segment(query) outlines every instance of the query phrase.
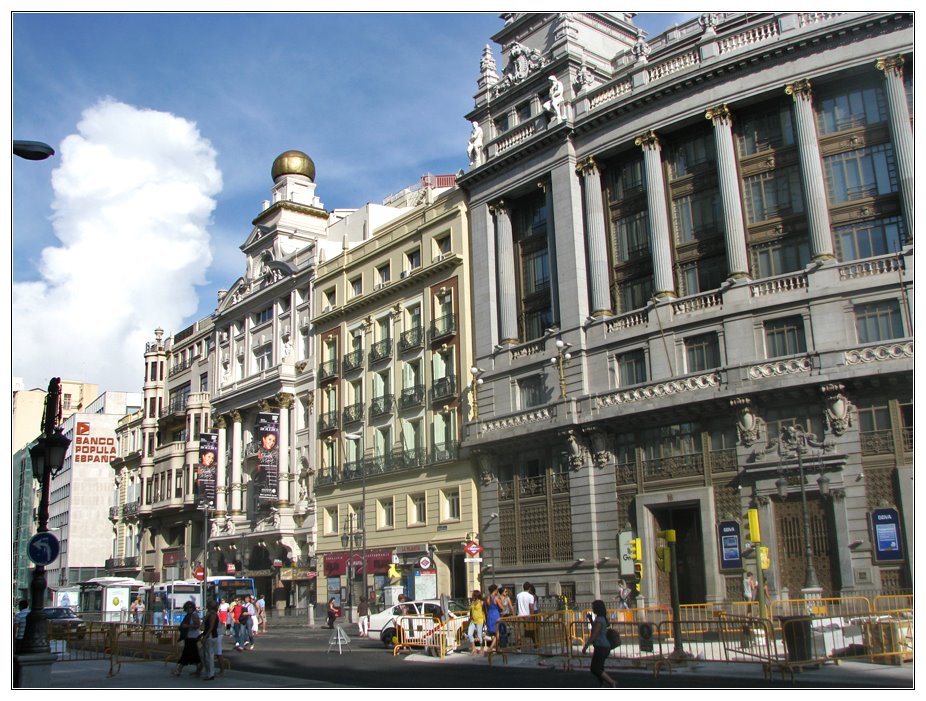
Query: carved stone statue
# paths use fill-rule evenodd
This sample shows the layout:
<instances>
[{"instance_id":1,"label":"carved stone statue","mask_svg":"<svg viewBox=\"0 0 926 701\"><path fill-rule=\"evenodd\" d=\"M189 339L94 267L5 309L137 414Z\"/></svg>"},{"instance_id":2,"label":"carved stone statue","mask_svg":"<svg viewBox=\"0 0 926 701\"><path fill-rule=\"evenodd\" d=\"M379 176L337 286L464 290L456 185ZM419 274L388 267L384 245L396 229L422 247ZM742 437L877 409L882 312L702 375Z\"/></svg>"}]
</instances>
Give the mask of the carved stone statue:
<instances>
[{"instance_id":1,"label":"carved stone statue","mask_svg":"<svg viewBox=\"0 0 926 701\"><path fill-rule=\"evenodd\" d=\"M567 105L564 98L564 90L563 85L554 74L548 77L551 84L549 95L549 99L543 103L544 110L551 114L552 121L565 120L567 116Z\"/></svg>"},{"instance_id":2,"label":"carved stone statue","mask_svg":"<svg viewBox=\"0 0 926 701\"><path fill-rule=\"evenodd\" d=\"M483 131L478 122L472 122L473 129L470 136L467 150L471 166L476 167L484 163L484 156Z\"/></svg>"}]
</instances>

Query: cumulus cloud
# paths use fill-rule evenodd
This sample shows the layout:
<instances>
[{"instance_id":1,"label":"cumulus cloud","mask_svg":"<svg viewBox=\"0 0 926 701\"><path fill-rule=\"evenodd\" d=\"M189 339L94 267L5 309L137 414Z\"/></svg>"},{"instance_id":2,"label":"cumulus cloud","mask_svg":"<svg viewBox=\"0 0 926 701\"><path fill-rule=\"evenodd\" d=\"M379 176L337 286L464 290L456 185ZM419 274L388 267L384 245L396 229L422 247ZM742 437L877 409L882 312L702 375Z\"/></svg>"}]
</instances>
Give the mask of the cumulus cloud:
<instances>
[{"instance_id":1,"label":"cumulus cloud","mask_svg":"<svg viewBox=\"0 0 926 701\"><path fill-rule=\"evenodd\" d=\"M153 329L159 325L171 334L183 328L185 319L197 310L196 286L206 282L205 273L211 262L208 225L223 183L213 148L192 122L171 114L140 108L108 99L86 110L74 133L59 143L60 164L52 174L54 231L61 245L43 249L39 265L40 280L13 284L13 375L24 377L26 386L41 386L51 376L97 383L102 389L141 391L145 342L153 339Z\"/></svg>"}]
</instances>

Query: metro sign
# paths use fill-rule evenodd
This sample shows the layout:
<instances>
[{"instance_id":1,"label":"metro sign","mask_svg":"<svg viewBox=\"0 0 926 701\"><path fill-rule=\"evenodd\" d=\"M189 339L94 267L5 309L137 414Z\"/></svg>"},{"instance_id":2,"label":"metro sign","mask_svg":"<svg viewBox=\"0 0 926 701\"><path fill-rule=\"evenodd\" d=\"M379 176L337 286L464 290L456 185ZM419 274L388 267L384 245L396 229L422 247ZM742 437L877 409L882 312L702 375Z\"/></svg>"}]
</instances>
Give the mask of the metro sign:
<instances>
[{"instance_id":1,"label":"metro sign","mask_svg":"<svg viewBox=\"0 0 926 701\"><path fill-rule=\"evenodd\" d=\"M464 547L464 551L472 557L476 557L482 552L484 548L480 545L474 541L471 541Z\"/></svg>"}]
</instances>

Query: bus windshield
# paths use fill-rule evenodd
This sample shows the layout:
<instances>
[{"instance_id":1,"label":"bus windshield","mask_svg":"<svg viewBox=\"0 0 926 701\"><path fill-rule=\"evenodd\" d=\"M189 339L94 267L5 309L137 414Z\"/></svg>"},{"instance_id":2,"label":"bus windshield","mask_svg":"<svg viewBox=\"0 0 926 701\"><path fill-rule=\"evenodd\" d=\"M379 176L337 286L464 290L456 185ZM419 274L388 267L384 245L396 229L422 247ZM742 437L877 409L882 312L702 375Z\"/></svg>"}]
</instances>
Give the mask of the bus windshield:
<instances>
[{"instance_id":1,"label":"bus windshield","mask_svg":"<svg viewBox=\"0 0 926 701\"><path fill-rule=\"evenodd\" d=\"M256 592L253 579L248 578L222 577L208 578L208 591L211 597L217 601L221 598L227 602L231 602L236 598L242 598L246 596L256 597Z\"/></svg>"}]
</instances>

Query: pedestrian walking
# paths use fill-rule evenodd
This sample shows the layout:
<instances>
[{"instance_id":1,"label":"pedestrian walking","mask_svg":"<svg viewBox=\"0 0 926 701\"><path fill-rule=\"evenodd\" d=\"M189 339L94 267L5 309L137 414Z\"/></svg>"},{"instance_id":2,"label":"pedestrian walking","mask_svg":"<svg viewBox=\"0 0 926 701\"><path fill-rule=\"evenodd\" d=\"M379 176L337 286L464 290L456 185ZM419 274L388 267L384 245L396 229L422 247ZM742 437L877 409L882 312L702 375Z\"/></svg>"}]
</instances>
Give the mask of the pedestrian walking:
<instances>
[{"instance_id":1,"label":"pedestrian walking","mask_svg":"<svg viewBox=\"0 0 926 701\"><path fill-rule=\"evenodd\" d=\"M230 616L231 608L228 602L224 598L220 598L218 608L218 616L223 635L228 635L230 630L231 625Z\"/></svg>"},{"instance_id":2,"label":"pedestrian walking","mask_svg":"<svg viewBox=\"0 0 926 701\"><path fill-rule=\"evenodd\" d=\"M163 599L156 593L152 596L151 607L152 620L156 631L161 632L164 626L165 620Z\"/></svg>"},{"instance_id":3,"label":"pedestrian walking","mask_svg":"<svg viewBox=\"0 0 926 701\"><path fill-rule=\"evenodd\" d=\"M240 598L236 598L233 603L231 610L232 631L236 649L239 649L238 641L240 633L240 616L242 608L242 603Z\"/></svg>"},{"instance_id":4,"label":"pedestrian walking","mask_svg":"<svg viewBox=\"0 0 926 701\"><path fill-rule=\"evenodd\" d=\"M219 640L218 628L219 630L218 606L214 600L211 598L206 607L207 611L203 622L202 645L203 666L205 671L204 681L215 680L215 663L217 647Z\"/></svg>"},{"instance_id":5,"label":"pedestrian walking","mask_svg":"<svg viewBox=\"0 0 926 701\"><path fill-rule=\"evenodd\" d=\"M488 594L486 598L486 637L490 639L487 651L493 650L497 647L498 637L498 623L501 616L502 604L502 598L497 585L491 584L488 590Z\"/></svg>"},{"instance_id":6,"label":"pedestrian walking","mask_svg":"<svg viewBox=\"0 0 926 701\"><path fill-rule=\"evenodd\" d=\"M485 645L484 632L484 626L486 619L486 612L485 603L482 593L478 590L474 590L472 594L469 612L470 618L467 635L471 643L471 650L470 655L482 654L483 649ZM478 648L476 641L478 637L479 643Z\"/></svg>"},{"instance_id":7,"label":"pedestrian walking","mask_svg":"<svg viewBox=\"0 0 926 701\"><path fill-rule=\"evenodd\" d=\"M611 646L607 637L608 623L606 606L602 600L594 600L592 604L592 612L594 616L592 627L581 651L584 655L590 645L594 649L589 671L599 680L599 685L603 687L615 687L617 683L604 671L605 663L611 651Z\"/></svg>"},{"instance_id":8,"label":"pedestrian walking","mask_svg":"<svg viewBox=\"0 0 926 701\"><path fill-rule=\"evenodd\" d=\"M532 593L533 587L529 581L525 581L521 592L517 596L517 610L518 616L526 616L532 614L534 610L536 598Z\"/></svg>"},{"instance_id":9,"label":"pedestrian walking","mask_svg":"<svg viewBox=\"0 0 926 701\"><path fill-rule=\"evenodd\" d=\"M359 637L369 637L368 633L369 627L369 605L366 596L359 596L358 611Z\"/></svg>"},{"instance_id":10,"label":"pedestrian walking","mask_svg":"<svg viewBox=\"0 0 926 701\"><path fill-rule=\"evenodd\" d=\"M266 609L264 595L260 594L256 603L257 615L257 621L260 633L266 633L266 627L267 623L266 614Z\"/></svg>"},{"instance_id":11,"label":"pedestrian walking","mask_svg":"<svg viewBox=\"0 0 926 701\"><path fill-rule=\"evenodd\" d=\"M180 624L180 638L183 642L183 648L175 670L172 674L180 677L183 668L187 665L196 665L194 675L199 675L202 667L202 661L199 653L198 642L200 631L200 620L196 612L195 602L189 601L183 605L184 616Z\"/></svg>"},{"instance_id":12,"label":"pedestrian walking","mask_svg":"<svg viewBox=\"0 0 926 701\"><path fill-rule=\"evenodd\" d=\"M240 607L238 618L238 630L236 640L235 649L239 651L254 649L253 641L251 618L251 609L250 596L246 595Z\"/></svg>"}]
</instances>

